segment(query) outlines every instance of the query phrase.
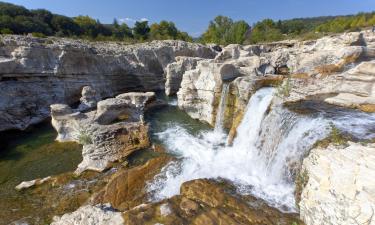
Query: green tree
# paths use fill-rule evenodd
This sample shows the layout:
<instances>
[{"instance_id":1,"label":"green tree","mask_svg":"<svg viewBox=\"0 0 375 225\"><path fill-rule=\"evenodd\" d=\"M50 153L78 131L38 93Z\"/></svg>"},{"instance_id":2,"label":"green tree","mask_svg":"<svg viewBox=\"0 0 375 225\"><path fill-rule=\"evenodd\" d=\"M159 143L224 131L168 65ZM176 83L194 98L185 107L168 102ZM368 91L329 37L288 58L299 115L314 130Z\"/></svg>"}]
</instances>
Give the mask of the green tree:
<instances>
[{"instance_id":1,"label":"green tree","mask_svg":"<svg viewBox=\"0 0 375 225\"><path fill-rule=\"evenodd\" d=\"M52 27L56 34L59 34L56 36L62 36L60 35L66 36L79 35L82 33L80 28L79 25L74 22L71 18L59 15L55 15L52 20L51 23Z\"/></svg>"},{"instance_id":2,"label":"green tree","mask_svg":"<svg viewBox=\"0 0 375 225\"><path fill-rule=\"evenodd\" d=\"M270 19L266 19L262 21L257 23L256 23L251 33L250 40L251 43L255 43L273 41L278 41L283 39L283 36L281 32L274 21Z\"/></svg>"},{"instance_id":3,"label":"green tree","mask_svg":"<svg viewBox=\"0 0 375 225\"><path fill-rule=\"evenodd\" d=\"M142 41L148 39L150 31L150 28L148 24L148 21L137 21L133 29L133 33L135 38Z\"/></svg>"},{"instance_id":4,"label":"green tree","mask_svg":"<svg viewBox=\"0 0 375 225\"><path fill-rule=\"evenodd\" d=\"M228 17L222 16L217 16L214 20L210 22L209 26L205 33L202 35L201 40L205 43L214 43L226 45L228 44L235 43L242 44L246 38L246 35L250 27L245 21L241 21L233 22L233 20Z\"/></svg>"}]
</instances>

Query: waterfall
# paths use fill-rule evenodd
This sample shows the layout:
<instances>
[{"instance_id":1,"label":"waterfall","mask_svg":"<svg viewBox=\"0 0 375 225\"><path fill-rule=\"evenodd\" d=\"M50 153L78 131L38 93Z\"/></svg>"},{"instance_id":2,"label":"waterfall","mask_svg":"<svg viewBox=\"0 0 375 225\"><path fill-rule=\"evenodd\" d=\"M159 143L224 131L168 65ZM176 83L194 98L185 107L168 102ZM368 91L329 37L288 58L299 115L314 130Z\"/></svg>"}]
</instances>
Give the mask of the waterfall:
<instances>
[{"instance_id":1,"label":"waterfall","mask_svg":"<svg viewBox=\"0 0 375 225\"><path fill-rule=\"evenodd\" d=\"M215 125L215 131L220 132L224 131L223 130L223 127L226 102L227 96L229 89L229 83L223 83L221 95L219 105L216 116Z\"/></svg>"},{"instance_id":2,"label":"waterfall","mask_svg":"<svg viewBox=\"0 0 375 225\"><path fill-rule=\"evenodd\" d=\"M317 141L327 136L330 131L330 123L334 122L337 127L342 127L346 132L354 134L365 134L374 135L375 115L356 112L343 112L342 114L335 112L336 117L328 116L324 113L318 113L311 115L300 115L290 111L278 104L272 104L274 88L261 88L250 99L243 119L237 130L237 135L232 146L225 146L225 138L218 138L215 130L202 132L198 135L191 134L181 126L175 125L158 134L159 139L166 145L169 152L177 156L178 160L172 162L162 169L161 173L148 185L148 189L152 194L154 200L160 200L178 194L181 183L191 180L203 178L224 179L228 180L235 184L240 194L250 194L263 199L273 206L288 212L296 211L294 195L294 184L293 171L300 164L302 159L313 145Z\"/></svg>"}]
</instances>

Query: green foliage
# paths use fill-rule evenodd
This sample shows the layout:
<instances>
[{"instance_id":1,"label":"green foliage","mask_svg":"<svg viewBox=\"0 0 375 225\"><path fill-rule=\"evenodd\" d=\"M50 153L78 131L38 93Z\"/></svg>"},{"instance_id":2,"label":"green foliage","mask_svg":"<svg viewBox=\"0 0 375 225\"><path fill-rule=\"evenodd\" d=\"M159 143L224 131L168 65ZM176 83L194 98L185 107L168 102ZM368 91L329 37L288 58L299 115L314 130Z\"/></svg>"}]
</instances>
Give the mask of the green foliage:
<instances>
[{"instance_id":1,"label":"green foliage","mask_svg":"<svg viewBox=\"0 0 375 225\"><path fill-rule=\"evenodd\" d=\"M266 19L262 21L257 23L254 27L251 33L251 38L250 42L253 43L265 42L272 41L278 41L283 39L283 34L282 36L281 30L273 20L269 19Z\"/></svg>"},{"instance_id":2,"label":"green foliage","mask_svg":"<svg viewBox=\"0 0 375 225\"><path fill-rule=\"evenodd\" d=\"M142 41L148 39L150 31L150 28L148 24L148 21L137 21L133 29L133 33L135 38Z\"/></svg>"},{"instance_id":3,"label":"green foliage","mask_svg":"<svg viewBox=\"0 0 375 225\"><path fill-rule=\"evenodd\" d=\"M295 195L296 203L297 207L301 199L301 195L303 190L306 186L308 182L309 178L309 176L307 170L303 169L305 170L299 172L296 178L295 183L296 188L295 189Z\"/></svg>"},{"instance_id":4,"label":"green foliage","mask_svg":"<svg viewBox=\"0 0 375 225\"><path fill-rule=\"evenodd\" d=\"M0 33L5 34L21 34L25 35L30 33L40 37L44 36L71 37L75 37L87 39L95 41L124 41L132 43L138 41L143 41L156 39L160 40L169 39L178 39L188 41L192 41L192 39L187 33L179 31L172 22L162 21L153 28L151 38L150 35L150 28L147 21L140 22L136 22L135 26L132 30L125 22L121 24L115 19L112 24L102 24L98 21L88 16L79 16L72 18L60 15L54 14L47 10L43 9L29 10L21 6L0 2Z\"/></svg>"},{"instance_id":5,"label":"green foliage","mask_svg":"<svg viewBox=\"0 0 375 225\"><path fill-rule=\"evenodd\" d=\"M326 33L339 33L349 31L357 31L367 27L375 25L375 12L370 13L360 13L355 15L332 17L322 17L298 19L279 21L276 22L270 19L266 19L255 24L250 37L246 42L251 43L257 43L283 40L295 38L305 40L316 39L321 37Z\"/></svg>"},{"instance_id":6,"label":"green foliage","mask_svg":"<svg viewBox=\"0 0 375 225\"><path fill-rule=\"evenodd\" d=\"M85 145L92 144L92 140L91 137L88 132L84 130L80 130L78 136L78 143L82 145Z\"/></svg>"},{"instance_id":7,"label":"green foliage","mask_svg":"<svg viewBox=\"0 0 375 225\"><path fill-rule=\"evenodd\" d=\"M228 17L222 16L217 16L214 20L210 22L209 26L205 33L202 35L201 40L204 43L213 43L225 45L230 44L242 44L246 39L246 35L251 27L244 21L239 21L235 22Z\"/></svg>"},{"instance_id":8,"label":"green foliage","mask_svg":"<svg viewBox=\"0 0 375 225\"><path fill-rule=\"evenodd\" d=\"M291 83L290 78L287 78L282 84L277 87L277 91L276 95L282 98L284 98L290 96L290 92L292 88L292 87Z\"/></svg>"},{"instance_id":9,"label":"green foliage","mask_svg":"<svg viewBox=\"0 0 375 225\"><path fill-rule=\"evenodd\" d=\"M331 143L332 143L336 145L345 145L347 142L346 138L342 135L339 129L332 123L330 124L331 130L331 132L329 136Z\"/></svg>"},{"instance_id":10,"label":"green foliage","mask_svg":"<svg viewBox=\"0 0 375 225\"><path fill-rule=\"evenodd\" d=\"M161 21L159 24L155 23L150 26L150 38L154 40L178 40L191 41L192 39L187 33L183 32L181 32L178 30L173 22Z\"/></svg>"},{"instance_id":11,"label":"green foliage","mask_svg":"<svg viewBox=\"0 0 375 225\"><path fill-rule=\"evenodd\" d=\"M33 37L42 38L46 38L47 36L42 33L34 32L32 34Z\"/></svg>"}]
</instances>

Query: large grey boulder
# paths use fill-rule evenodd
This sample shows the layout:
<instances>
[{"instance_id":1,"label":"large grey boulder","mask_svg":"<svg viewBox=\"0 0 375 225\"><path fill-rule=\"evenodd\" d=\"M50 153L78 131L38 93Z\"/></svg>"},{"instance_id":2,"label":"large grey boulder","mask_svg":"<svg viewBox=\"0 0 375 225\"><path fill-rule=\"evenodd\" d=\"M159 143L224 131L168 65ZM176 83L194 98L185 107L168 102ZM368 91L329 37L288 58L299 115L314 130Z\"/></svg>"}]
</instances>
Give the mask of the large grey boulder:
<instances>
[{"instance_id":1,"label":"large grey boulder","mask_svg":"<svg viewBox=\"0 0 375 225\"><path fill-rule=\"evenodd\" d=\"M300 204L299 202L301 219L308 225L318 225L322 224L333 225L368 224L375 224L374 214L375 210L375 145L363 145L350 142L348 147L331 145L326 148L319 147L312 150L309 156L304 160L302 170L307 183L303 189Z\"/></svg>"},{"instance_id":2,"label":"large grey boulder","mask_svg":"<svg viewBox=\"0 0 375 225\"><path fill-rule=\"evenodd\" d=\"M82 112L63 104L57 104L51 105L52 124L58 134L56 140L64 142L69 141L77 142L83 145L82 155L83 159L75 172L79 174L86 170L102 171L111 166L112 162L120 161L135 151L141 149L148 147L150 144L148 133L148 127L143 120L143 113L156 101L154 92L147 93L127 93L119 95L115 98L111 98L98 102L97 109L86 112Z\"/></svg>"}]
</instances>

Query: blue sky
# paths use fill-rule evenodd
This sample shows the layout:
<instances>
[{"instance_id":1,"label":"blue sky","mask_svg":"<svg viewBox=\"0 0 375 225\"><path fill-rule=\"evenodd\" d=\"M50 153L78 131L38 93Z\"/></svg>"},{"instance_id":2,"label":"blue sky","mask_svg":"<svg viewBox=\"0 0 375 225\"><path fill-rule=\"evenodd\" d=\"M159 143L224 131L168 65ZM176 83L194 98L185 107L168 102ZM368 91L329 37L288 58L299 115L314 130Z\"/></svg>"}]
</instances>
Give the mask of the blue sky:
<instances>
[{"instance_id":1,"label":"blue sky","mask_svg":"<svg viewBox=\"0 0 375 225\"><path fill-rule=\"evenodd\" d=\"M340 15L349 14L366 11L375 11L375 0L6 0L6 2L22 5L31 9L40 8L44 8L56 13L69 16L88 15L99 20L103 23L111 23L114 18L121 19L131 25L134 20L148 19L151 22L158 22L161 20L166 20L175 22L178 28L189 33L194 36L198 36L207 28L208 22L218 15L223 15L228 16L236 20L242 19L246 21L250 24L265 18L280 19L285 19L299 17L306 17L332 15Z\"/></svg>"}]
</instances>

